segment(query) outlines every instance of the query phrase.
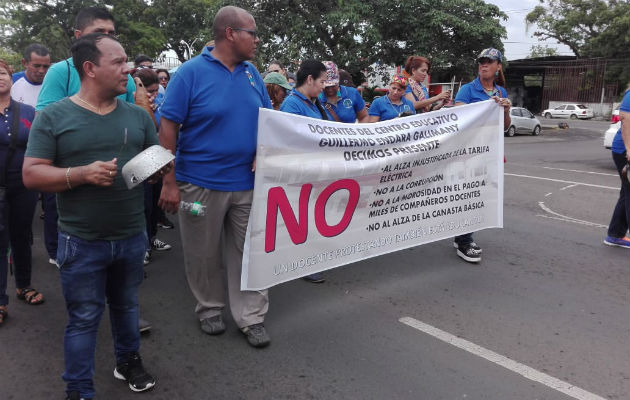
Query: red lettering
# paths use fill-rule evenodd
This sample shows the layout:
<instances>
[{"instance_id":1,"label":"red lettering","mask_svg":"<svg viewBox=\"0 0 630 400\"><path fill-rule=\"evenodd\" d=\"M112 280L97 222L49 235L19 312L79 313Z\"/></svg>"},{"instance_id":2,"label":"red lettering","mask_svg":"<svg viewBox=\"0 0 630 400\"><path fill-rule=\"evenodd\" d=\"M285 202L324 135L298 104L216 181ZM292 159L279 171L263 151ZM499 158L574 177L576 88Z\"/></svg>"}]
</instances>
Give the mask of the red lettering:
<instances>
[{"instance_id":1,"label":"red lettering","mask_svg":"<svg viewBox=\"0 0 630 400\"><path fill-rule=\"evenodd\" d=\"M325 188L318 197L315 206L315 223L318 230L321 235L327 237L337 236L348 227L358 203L360 195L360 186L355 180L349 179L343 179L334 182ZM337 225L332 226L328 225L325 216L325 210L326 204L332 194L341 189L346 189L349 193L349 197L343 217Z\"/></svg>"},{"instance_id":2,"label":"red lettering","mask_svg":"<svg viewBox=\"0 0 630 400\"><path fill-rule=\"evenodd\" d=\"M312 188L312 184L304 184L301 189L298 207L299 221L296 218L292 208L282 187L273 187L268 191L267 210L265 238L265 250L267 253L275 251L276 237L277 215L279 209L291 239L294 244L300 244L306 241L308 230L308 207L309 199Z\"/></svg>"}]
</instances>

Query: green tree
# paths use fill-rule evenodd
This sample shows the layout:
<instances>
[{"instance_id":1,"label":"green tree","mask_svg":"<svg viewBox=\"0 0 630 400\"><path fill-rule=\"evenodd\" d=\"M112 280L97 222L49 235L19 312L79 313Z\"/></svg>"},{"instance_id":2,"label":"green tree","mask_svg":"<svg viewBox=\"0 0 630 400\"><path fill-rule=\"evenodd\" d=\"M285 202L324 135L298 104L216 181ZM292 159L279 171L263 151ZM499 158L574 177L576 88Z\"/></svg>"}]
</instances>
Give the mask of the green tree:
<instances>
[{"instance_id":1,"label":"green tree","mask_svg":"<svg viewBox=\"0 0 630 400\"><path fill-rule=\"evenodd\" d=\"M218 0L153 0L151 8L147 11L147 15L164 35L164 48L172 50L176 53L179 60L183 62L190 58L201 50L205 43L212 39L212 21L220 5Z\"/></svg>"},{"instance_id":2,"label":"green tree","mask_svg":"<svg viewBox=\"0 0 630 400\"><path fill-rule=\"evenodd\" d=\"M540 0L541 4L533 9L526 17L526 23L538 25L534 35L542 39L552 38L568 46L579 57L605 57L611 60L606 75L607 81L617 80L623 85L630 80L630 20L630 3L626 0Z\"/></svg>"},{"instance_id":3,"label":"green tree","mask_svg":"<svg viewBox=\"0 0 630 400\"><path fill-rule=\"evenodd\" d=\"M492 46L503 50L501 39L506 33L499 20L506 17L496 6L487 4L480 0L446 0L437 2L428 0L407 0L399 3L386 0L322 0L317 2L301 0L244 0L236 3L252 12L257 21L261 37L261 47L258 61L264 65L273 59L279 59L295 67L299 61L307 57L333 61L355 75L375 64L402 64L408 55L417 54L429 57L433 62L434 72L470 76L474 74L474 58L484 48Z\"/></svg>"},{"instance_id":4,"label":"green tree","mask_svg":"<svg viewBox=\"0 0 630 400\"><path fill-rule=\"evenodd\" d=\"M556 49L543 45L533 45L530 49L530 53L528 57L526 58L530 58L545 57L554 56L558 55L558 53Z\"/></svg>"},{"instance_id":5,"label":"green tree","mask_svg":"<svg viewBox=\"0 0 630 400\"><path fill-rule=\"evenodd\" d=\"M142 0L110 0L106 1L92 0L49 1L31 0L7 1L3 0L0 4L0 37L7 46L12 50L19 53L28 45L35 42L45 45L51 52L53 60L59 60L69 56L69 51L74 35L74 20L80 9L90 6L109 7L116 20L118 37L130 56L141 52L156 57L166 46L164 36L147 14L148 5Z\"/></svg>"}]
</instances>

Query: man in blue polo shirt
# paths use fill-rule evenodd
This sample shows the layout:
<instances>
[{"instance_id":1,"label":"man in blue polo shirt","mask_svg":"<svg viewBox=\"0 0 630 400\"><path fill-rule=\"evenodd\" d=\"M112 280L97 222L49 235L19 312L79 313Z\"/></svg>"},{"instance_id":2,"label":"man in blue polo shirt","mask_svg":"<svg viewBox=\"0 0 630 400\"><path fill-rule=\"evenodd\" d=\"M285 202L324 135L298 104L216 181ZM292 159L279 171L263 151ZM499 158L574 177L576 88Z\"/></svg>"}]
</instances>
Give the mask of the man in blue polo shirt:
<instances>
[{"instance_id":1,"label":"man in blue polo shirt","mask_svg":"<svg viewBox=\"0 0 630 400\"><path fill-rule=\"evenodd\" d=\"M226 330L221 313L225 307L222 263L224 259L230 308L234 320L252 347L264 347L271 342L263 324L268 307L267 291L240 291L240 280L244 241L253 195L257 127L259 108L273 108L261 76L253 65L246 61L254 58L259 40L254 19L248 12L240 8L229 6L219 9L212 24L215 47L206 47L200 55L183 64L169 84L161 110L160 140L163 146L176 154L176 170L163 178L163 187L159 204L168 212L178 212L180 201L202 203L207 211L202 215L180 212L179 218L186 274L190 288L197 301L196 312L202 330L209 335L221 334Z\"/></svg>"}]
</instances>

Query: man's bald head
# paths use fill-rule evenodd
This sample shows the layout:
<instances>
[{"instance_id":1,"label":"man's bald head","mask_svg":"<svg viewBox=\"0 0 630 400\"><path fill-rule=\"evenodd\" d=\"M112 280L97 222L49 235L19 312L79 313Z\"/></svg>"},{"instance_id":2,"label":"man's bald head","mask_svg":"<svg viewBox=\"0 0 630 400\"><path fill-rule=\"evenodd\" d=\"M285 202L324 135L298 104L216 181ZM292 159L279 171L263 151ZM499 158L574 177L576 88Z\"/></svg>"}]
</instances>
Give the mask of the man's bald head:
<instances>
[{"instance_id":1,"label":"man's bald head","mask_svg":"<svg viewBox=\"0 0 630 400\"><path fill-rule=\"evenodd\" d=\"M225 31L227 27L237 28L242 26L245 21L253 18L252 14L241 8L233 6L225 6L218 11L213 21L213 36L216 43L225 39L226 35Z\"/></svg>"}]
</instances>

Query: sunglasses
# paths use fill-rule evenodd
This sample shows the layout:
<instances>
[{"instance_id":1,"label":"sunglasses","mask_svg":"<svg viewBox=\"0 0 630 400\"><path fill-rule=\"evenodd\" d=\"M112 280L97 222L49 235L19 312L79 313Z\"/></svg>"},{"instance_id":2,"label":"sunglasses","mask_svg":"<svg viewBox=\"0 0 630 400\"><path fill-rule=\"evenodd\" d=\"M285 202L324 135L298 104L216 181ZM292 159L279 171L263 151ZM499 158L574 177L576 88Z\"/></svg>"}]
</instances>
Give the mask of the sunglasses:
<instances>
[{"instance_id":1,"label":"sunglasses","mask_svg":"<svg viewBox=\"0 0 630 400\"><path fill-rule=\"evenodd\" d=\"M230 28L234 31L241 31L246 32L255 39L256 38L258 38L258 34L257 30L254 30L242 28Z\"/></svg>"}]
</instances>

